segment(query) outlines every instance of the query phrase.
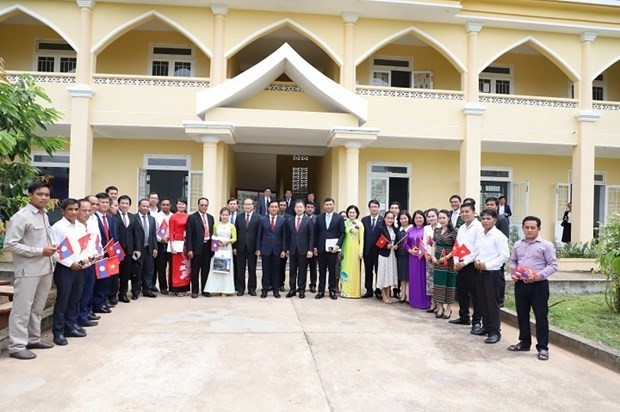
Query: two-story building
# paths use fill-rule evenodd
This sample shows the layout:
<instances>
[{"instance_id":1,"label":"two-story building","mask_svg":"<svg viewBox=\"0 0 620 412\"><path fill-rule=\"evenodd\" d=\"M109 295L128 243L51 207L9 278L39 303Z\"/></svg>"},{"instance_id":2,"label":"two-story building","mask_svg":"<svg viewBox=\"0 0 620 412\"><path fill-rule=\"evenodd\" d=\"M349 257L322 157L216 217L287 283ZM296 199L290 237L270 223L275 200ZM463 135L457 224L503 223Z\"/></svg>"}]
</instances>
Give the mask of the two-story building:
<instances>
[{"instance_id":1,"label":"two-story building","mask_svg":"<svg viewBox=\"0 0 620 412\"><path fill-rule=\"evenodd\" d=\"M57 196L81 196L114 184L135 199L153 190L170 197L188 197L192 207L199 196L206 195L216 211L230 196L272 187L278 194L291 187L297 197L313 189L319 197L334 196L339 211L354 203L364 208L369 199L378 198L384 207L394 199L409 209L448 208L450 194L483 199L490 195L505 195L513 211L513 225L530 213L543 219L543 236L556 237L567 201L573 200L573 241L589 241L595 226L620 209L620 9L616 1L546 0L480 0L374 1L318 0L305 2L222 0L215 3L199 0L78 0L0 1L0 55L10 76L31 72L64 116L50 132L68 137L67 150L51 158L38 152L32 161L54 176Z\"/></svg>"}]
</instances>

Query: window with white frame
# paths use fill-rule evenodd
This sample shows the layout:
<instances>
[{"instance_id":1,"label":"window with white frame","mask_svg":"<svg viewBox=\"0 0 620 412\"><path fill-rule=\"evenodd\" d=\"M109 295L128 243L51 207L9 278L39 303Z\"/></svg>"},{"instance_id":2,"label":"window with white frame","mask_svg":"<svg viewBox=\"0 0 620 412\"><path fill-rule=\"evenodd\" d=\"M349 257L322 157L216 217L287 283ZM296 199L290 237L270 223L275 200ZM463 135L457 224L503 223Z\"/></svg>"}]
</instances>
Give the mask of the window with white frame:
<instances>
[{"instance_id":1,"label":"window with white frame","mask_svg":"<svg viewBox=\"0 0 620 412\"><path fill-rule=\"evenodd\" d=\"M594 79L592 83L592 99L596 101L602 101L607 100L607 91L606 74L607 73L603 72ZM574 84L570 81L569 88L569 94L570 98L575 98L575 91Z\"/></svg>"},{"instance_id":2,"label":"window with white frame","mask_svg":"<svg viewBox=\"0 0 620 412\"><path fill-rule=\"evenodd\" d=\"M35 70L39 72L74 73L75 73L77 62L76 52L69 44L62 40L37 40L35 48Z\"/></svg>"},{"instance_id":3,"label":"window with white frame","mask_svg":"<svg viewBox=\"0 0 620 412\"><path fill-rule=\"evenodd\" d=\"M150 74L154 76L163 76L192 77L194 73L195 59L195 51L194 47L189 45L169 44L150 44Z\"/></svg>"},{"instance_id":4,"label":"window with white frame","mask_svg":"<svg viewBox=\"0 0 620 412\"><path fill-rule=\"evenodd\" d=\"M479 91L483 93L508 94L513 94L513 69L511 65L491 65L484 69L479 76Z\"/></svg>"},{"instance_id":5,"label":"window with white frame","mask_svg":"<svg viewBox=\"0 0 620 412\"><path fill-rule=\"evenodd\" d=\"M412 58L377 56L372 58L371 72L370 77L370 83L374 86L411 88L412 78Z\"/></svg>"}]
</instances>

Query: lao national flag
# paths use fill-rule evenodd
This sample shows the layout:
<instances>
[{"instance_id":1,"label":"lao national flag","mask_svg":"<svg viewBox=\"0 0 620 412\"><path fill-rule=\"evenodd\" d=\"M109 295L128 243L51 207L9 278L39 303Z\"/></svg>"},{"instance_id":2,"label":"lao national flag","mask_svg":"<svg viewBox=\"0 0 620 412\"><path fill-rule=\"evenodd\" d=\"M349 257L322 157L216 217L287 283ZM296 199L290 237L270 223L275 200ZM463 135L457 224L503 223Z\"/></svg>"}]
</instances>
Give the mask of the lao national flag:
<instances>
[{"instance_id":1,"label":"lao national flag","mask_svg":"<svg viewBox=\"0 0 620 412\"><path fill-rule=\"evenodd\" d=\"M120 261L124 260L125 256L126 256L124 251L122 247L118 241L114 243L113 248L113 255L111 256L116 256L119 260Z\"/></svg>"},{"instance_id":2,"label":"lao national flag","mask_svg":"<svg viewBox=\"0 0 620 412\"><path fill-rule=\"evenodd\" d=\"M419 255L418 253L418 258L421 260L427 252L426 248L422 240L423 239L420 239L418 245Z\"/></svg>"},{"instance_id":3,"label":"lao national flag","mask_svg":"<svg viewBox=\"0 0 620 412\"><path fill-rule=\"evenodd\" d=\"M166 220L163 220L158 230L157 235L162 239L164 239L165 238L167 233L168 233L169 227L168 222L167 224Z\"/></svg>"},{"instance_id":4,"label":"lao national flag","mask_svg":"<svg viewBox=\"0 0 620 412\"><path fill-rule=\"evenodd\" d=\"M96 235L95 244L95 248L98 255L102 254L103 250L101 243L101 240L99 235Z\"/></svg>"},{"instance_id":5,"label":"lao national flag","mask_svg":"<svg viewBox=\"0 0 620 412\"><path fill-rule=\"evenodd\" d=\"M73 255L74 253L73 249L69 240L67 236L66 238L62 240L58 246L58 251L60 259L61 260L63 260Z\"/></svg>"},{"instance_id":6,"label":"lao national flag","mask_svg":"<svg viewBox=\"0 0 620 412\"><path fill-rule=\"evenodd\" d=\"M515 276L520 278L522 274L520 269L514 267L510 267L510 272L512 276Z\"/></svg>"},{"instance_id":7,"label":"lao national flag","mask_svg":"<svg viewBox=\"0 0 620 412\"><path fill-rule=\"evenodd\" d=\"M101 259L95 263L95 270L97 279L104 279L109 277L110 276L108 270L107 271L106 259Z\"/></svg>"},{"instance_id":8,"label":"lao national flag","mask_svg":"<svg viewBox=\"0 0 620 412\"><path fill-rule=\"evenodd\" d=\"M212 251L215 252L219 250L219 240L215 239L212 239L211 248Z\"/></svg>"},{"instance_id":9,"label":"lao national flag","mask_svg":"<svg viewBox=\"0 0 620 412\"><path fill-rule=\"evenodd\" d=\"M88 244L90 240L90 234L87 234L77 240L80 246L81 250L81 252L80 253L84 251L88 246Z\"/></svg>"}]
</instances>

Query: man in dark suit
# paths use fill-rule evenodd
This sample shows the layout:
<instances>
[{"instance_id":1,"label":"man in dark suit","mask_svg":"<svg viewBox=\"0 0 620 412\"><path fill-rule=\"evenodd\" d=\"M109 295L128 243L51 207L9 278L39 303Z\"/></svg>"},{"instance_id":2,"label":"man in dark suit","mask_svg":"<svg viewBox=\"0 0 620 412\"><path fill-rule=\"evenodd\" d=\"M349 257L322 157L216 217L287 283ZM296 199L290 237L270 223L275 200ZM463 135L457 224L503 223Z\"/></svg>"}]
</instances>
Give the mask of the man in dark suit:
<instances>
[{"instance_id":1,"label":"man in dark suit","mask_svg":"<svg viewBox=\"0 0 620 412\"><path fill-rule=\"evenodd\" d=\"M135 217L134 214L128 212L131 205L131 199L128 195L123 195L118 198L119 208L119 213L114 216L118 230L118 240L125 253L126 258L121 261L119 265L119 284L118 299L120 302L129 303L130 301L127 295L129 280L131 275L133 259L132 258L134 245L133 234L134 221Z\"/></svg>"},{"instance_id":2,"label":"man in dark suit","mask_svg":"<svg viewBox=\"0 0 620 412\"><path fill-rule=\"evenodd\" d=\"M248 280L247 284L248 292L251 296L256 296L257 279L256 274L257 258L256 253L256 240L260 218L254 210L254 201L250 198L245 198L243 204L244 213L239 215L235 222L235 226L237 234L237 240L233 247L233 251L237 258L237 269L235 281L235 288L237 291L237 296L241 296L245 293L246 283L245 279L246 265L248 269Z\"/></svg>"},{"instance_id":3,"label":"man in dark suit","mask_svg":"<svg viewBox=\"0 0 620 412\"><path fill-rule=\"evenodd\" d=\"M362 223L364 227L364 246L363 257L365 269L365 276L364 285L367 291L361 298L368 298L373 296L373 280L377 271L379 251L375 244L371 241L376 233L380 230L381 222L383 221L383 217L379 215L380 209L380 202L372 198L367 205L371 214L362 218Z\"/></svg>"},{"instance_id":4,"label":"man in dark suit","mask_svg":"<svg viewBox=\"0 0 620 412\"><path fill-rule=\"evenodd\" d=\"M285 255L280 261L280 272L279 276L280 282L280 291L283 292L285 291L286 274L286 268L288 257ZM292 216L287 213L287 200L284 198L278 201L278 216L282 218L287 222Z\"/></svg>"},{"instance_id":5,"label":"man in dark suit","mask_svg":"<svg viewBox=\"0 0 620 412\"><path fill-rule=\"evenodd\" d=\"M316 215L320 215L320 205L315 200L315 193L311 191L310 190L307 194L306 205L311 204L314 206L314 212L312 212Z\"/></svg>"},{"instance_id":6,"label":"man in dark suit","mask_svg":"<svg viewBox=\"0 0 620 412\"><path fill-rule=\"evenodd\" d=\"M507 204L505 196L501 195L498 199L499 203L498 214L500 214L504 216L509 222L512 215L511 207Z\"/></svg>"},{"instance_id":7,"label":"man in dark suit","mask_svg":"<svg viewBox=\"0 0 620 412\"><path fill-rule=\"evenodd\" d=\"M132 299L136 300L139 296L141 290L144 297L154 298L157 296L152 290L153 286L153 275L155 268L155 259L158 253L156 233L156 220L150 213L150 204L148 199L140 199L138 206L138 212L134 218L133 230L134 246L132 257L136 262L135 273L132 280Z\"/></svg>"},{"instance_id":8,"label":"man in dark suit","mask_svg":"<svg viewBox=\"0 0 620 412\"><path fill-rule=\"evenodd\" d=\"M256 255L261 257L262 263L262 289L261 298L266 298L269 290L272 290L275 298L280 298L280 288L279 271L280 259L286 255L286 232L285 219L278 215L278 201L272 201L269 205L267 216L262 217L259 223L256 241Z\"/></svg>"},{"instance_id":9,"label":"man in dark suit","mask_svg":"<svg viewBox=\"0 0 620 412\"><path fill-rule=\"evenodd\" d=\"M290 289L286 296L288 298L295 296L297 290L299 293L299 298L304 300L305 296L306 279L308 259L314 256L313 250L314 246L314 226L309 217L305 216L305 205L303 200L297 200L294 206L295 216L290 218L287 222L288 238L287 254L289 257L289 267Z\"/></svg>"},{"instance_id":10,"label":"man in dark suit","mask_svg":"<svg viewBox=\"0 0 620 412\"><path fill-rule=\"evenodd\" d=\"M268 214L268 207L270 202L275 199L269 187L265 188L263 195L259 195L259 197L257 203L257 212L260 216L264 216Z\"/></svg>"},{"instance_id":11,"label":"man in dark suit","mask_svg":"<svg viewBox=\"0 0 620 412\"><path fill-rule=\"evenodd\" d=\"M316 293L317 276L318 256L313 253L313 256L308 259L308 264L310 275L310 282L309 289L311 293ZM305 209L305 213L309 220L311 224L311 230L314 232L313 237L316 238L316 221L317 215L314 214L315 210L314 204L310 203L306 203Z\"/></svg>"},{"instance_id":12,"label":"man in dark suit","mask_svg":"<svg viewBox=\"0 0 620 412\"><path fill-rule=\"evenodd\" d=\"M95 215L99 231L102 246L107 245L109 241L116 242L118 238L117 226L114 219L108 215L110 200L107 194L102 192L97 194L96 197L99 201L98 205L98 209ZM110 284L111 280L110 277L96 280L93 292L93 311L97 313L111 313L110 309L114 304L109 305L108 298L110 290Z\"/></svg>"},{"instance_id":13,"label":"man in dark suit","mask_svg":"<svg viewBox=\"0 0 620 412\"><path fill-rule=\"evenodd\" d=\"M315 253L318 253L319 277L319 285L318 292L315 298L318 299L324 298L326 282L327 270L329 270L329 280L328 284L330 297L332 299L337 299L336 290L336 261L344 239L345 231L343 218L338 213L334 213L335 201L329 197L325 199L323 204L325 212L319 215L317 219L316 226Z\"/></svg>"},{"instance_id":14,"label":"man in dark suit","mask_svg":"<svg viewBox=\"0 0 620 412\"><path fill-rule=\"evenodd\" d=\"M292 192L290 189L286 189L288 190L285 190L285 194L284 199L286 203L286 214L287 214L291 216L295 216L294 206L295 208L296 201L292 196Z\"/></svg>"},{"instance_id":15,"label":"man in dark suit","mask_svg":"<svg viewBox=\"0 0 620 412\"><path fill-rule=\"evenodd\" d=\"M200 292L206 297L210 297L210 293L204 291L209 274L210 268L210 264L213 253L211 249L211 237L213 233L214 220L213 216L207 213L209 203L208 199L201 197L198 201L198 211L189 216L186 227L186 248L188 257L191 261L191 286L192 298L197 298Z\"/></svg>"}]
</instances>

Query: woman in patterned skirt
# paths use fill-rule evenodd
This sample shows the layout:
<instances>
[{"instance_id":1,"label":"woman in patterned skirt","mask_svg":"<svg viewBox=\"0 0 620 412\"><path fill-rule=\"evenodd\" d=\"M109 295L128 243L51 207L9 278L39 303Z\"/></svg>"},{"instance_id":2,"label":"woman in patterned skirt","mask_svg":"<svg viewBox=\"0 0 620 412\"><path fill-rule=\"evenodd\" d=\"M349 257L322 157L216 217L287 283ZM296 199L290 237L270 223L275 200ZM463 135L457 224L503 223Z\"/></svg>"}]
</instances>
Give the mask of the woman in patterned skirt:
<instances>
[{"instance_id":1,"label":"woman in patterned skirt","mask_svg":"<svg viewBox=\"0 0 620 412\"><path fill-rule=\"evenodd\" d=\"M456 239L457 232L453 226L447 210L441 210L438 214L438 220L440 227L435 230L434 234L432 252L432 261L435 266L434 273L434 280L433 299L434 303L437 307L437 318L449 319L453 310L447 310L455 300L456 275L452 253L452 249Z\"/></svg>"},{"instance_id":2,"label":"woman in patterned skirt","mask_svg":"<svg viewBox=\"0 0 620 412\"><path fill-rule=\"evenodd\" d=\"M439 226L437 219L438 215L438 209L433 208L426 210L425 214L427 219L427 224L424 228L424 240L423 242L428 253L425 254L426 264L426 293L429 298L432 299L434 287L433 277L434 271L434 265L432 261L432 256L430 252L433 242L434 232ZM432 306L427 311L427 313L437 313L437 307L433 300Z\"/></svg>"}]
</instances>

